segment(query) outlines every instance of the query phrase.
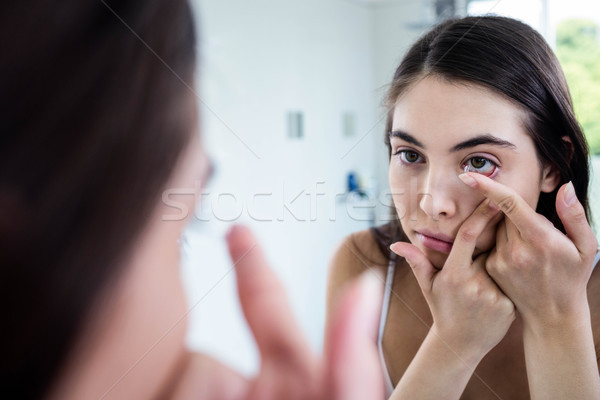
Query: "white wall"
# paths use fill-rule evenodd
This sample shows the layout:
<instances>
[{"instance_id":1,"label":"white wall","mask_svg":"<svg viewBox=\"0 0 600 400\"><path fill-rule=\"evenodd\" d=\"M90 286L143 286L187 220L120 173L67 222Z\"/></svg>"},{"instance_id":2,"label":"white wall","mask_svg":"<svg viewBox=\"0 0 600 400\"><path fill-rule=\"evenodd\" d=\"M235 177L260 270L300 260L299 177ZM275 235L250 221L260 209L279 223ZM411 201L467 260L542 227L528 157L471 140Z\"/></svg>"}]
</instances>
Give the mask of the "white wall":
<instances>
[{"instance_id":1,"label":"white wall","mask_svg":"<svg viewBox=\"0 0 600 400\"><path fill-rule=\"evenodd\" d=\"M258 364L257 355L241 317L235 294L234 276L221 237L233 220L248 223L258 235L272 264L288 291L293 310L312 346L318 351L321 345L325 306L325 286L327 262L336 244L348 233L369 227L368 212L353 209L348 213L345 201L336 198L336 194L344 192L347 172L355 171L372 183L387 186L386 178L377 167L376 158L385 158L382 141L383 127L377 124L377 107L382 93L374 78L380 72L373 66L381 58L375 55L377 46L388 49L377 21L382 17L376 8L339 0L256 0L196 0L194 4L200 20L201 45L200 86L202 130L205 145L216 166L215 178L202 200L197 218L188 229L184 258L183 273L191 308L189 344L193 348L208 352L246 373L254 372ZM305 136L302 140L286 139L286 112L291 110L304 112ZM356 136L349 138L342 135L342 114L345 110L356 114ZM384 55L395 63L399 55ZM256 193L271 194L252 198ZM299 193L297 200L290 202Z\"/></svg>"},{"instance_id":2,"label":"white wall","mask_svg":"<svg viewBox=\"0 0 600 400\"><path fill-rule=\"evenodd\" d=\"M373 86L376 90L373 100L376 107L374 111L377 119L377 125L373 132L377 144L375 148L376 153L374 166L377 174L384 183L383 187L387 188L388 162L387 149L383 143L387 111L381 104L396 69L404 55L408 50L410 46L428 27L433 26L435 17L431 2L423 1L398 1L396 2L384 2L372 8L373 16L373 29L372 44L374 60L373 67ZM383 219L389 215L389 211L382 205L378 208L378 215Z\"/></svg>"}]
</instances>

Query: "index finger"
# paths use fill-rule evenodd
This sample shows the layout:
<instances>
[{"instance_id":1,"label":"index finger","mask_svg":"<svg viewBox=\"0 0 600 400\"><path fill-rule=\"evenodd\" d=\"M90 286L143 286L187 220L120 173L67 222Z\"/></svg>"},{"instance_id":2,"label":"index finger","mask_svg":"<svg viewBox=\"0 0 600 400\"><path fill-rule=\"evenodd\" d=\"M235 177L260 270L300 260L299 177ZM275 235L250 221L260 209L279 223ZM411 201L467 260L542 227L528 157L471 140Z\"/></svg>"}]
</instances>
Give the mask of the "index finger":
<instances>
[{"instance_id":1,"label":"index finger","mask_svg":"<svg viewBox=\"0 0 600 400\"><path fill-rule=\"evenodd\" d=\"M325 357L328 388L328 399L344 400L383 399L384 395L383 376L378 352L377 343L378 324L381 311L381 300L383 296L382 278L378 277L371 271L366 271L362 277L357 279L344 291L325 337Z\"/></svg>"},{"instance_id":2,"label":"index finger","mask_svg":"<svg viewBox=\"0 0 600 400\"><path fill-rule=\"evenodd\" d=\"M448 265L464 265L466 259L471 265L472 257L479 237L485 229L499 215L499 210L490 200L486 199L481 203L467 219L463 222L458 231L446 263Z\"/></svg>"},{"instance_id":3,"label":"index finger","mask_svg":"<svg viewBox=\"0 0 600 400\"><path fill-rule=\"evenodd\" d=\"M511 188L480 174L472 173L467 172L459 175L460 179L469 186L478 190L485 196L498 206L499 208L514 225L518 230L523 238L534 238L544 233L547 229L546 224L540 224L540 217L535 210L531 208L519 194Z\"/></svg>"},{"instance_id":4,"label":"index finger","mask_svg":"<svg viewBox=\"0 0 600 400\"><path fill-rule=\"evenodd\" d=\"M274 273L270 268L255 238L249 229L243 226L235 226L228 232L227 239L230 254L235 266L239 296L243 312L255 339L263 359L272 357L285 360L292 365L310 366L312 352L308 344L303 338L299 327L293 317L293 313L288 303L284 289Z\"/></svg>"}]
</instances>

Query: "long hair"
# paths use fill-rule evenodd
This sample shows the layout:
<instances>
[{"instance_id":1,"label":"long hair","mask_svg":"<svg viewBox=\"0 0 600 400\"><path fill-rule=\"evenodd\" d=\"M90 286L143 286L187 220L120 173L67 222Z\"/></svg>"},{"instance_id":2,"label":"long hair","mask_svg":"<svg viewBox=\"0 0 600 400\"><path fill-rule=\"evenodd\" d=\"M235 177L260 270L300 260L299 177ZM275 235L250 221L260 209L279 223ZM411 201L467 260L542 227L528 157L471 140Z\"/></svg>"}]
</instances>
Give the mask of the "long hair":
<instances>
[{"instance_id":1,"label":"long hair","mask_svg":"<svg viewBox=\"0 0 600 400\"><path fill-rule=\"evenodd\" d=\"M3 59L0 69L0 296L3 326L0 335L0 392L9 398L32 399L45 396L69 354L91 308L108 286L124 268L125 260L160 199L160 194L190 138L195 120L195 101L179 78L191 84L195 67L195 33L191 12L186 1L115 1L111 0L25 1L4 3L0 17L0 37Z\"/></svg>"},{"instance_id":2,"label":"long hair","mask_svg":"<svg viewBox=\"0 0 600 400\"><path fill-rule=\"evenodd\" d=\"M538 159L542 165L549 165L560 174L560 183L552 193L541 193L536 211L545 217L564 233L564 227L556 212L555 203L559 186L572 180L578 198L585 210L587 217L591 220L588 199L589 173L588 148L581 128L575 117L573 106L565 78L557 58L542 36L529 26L514 19L495 16L483 16L449 20L438 25L419 39L409 50L396 70L384 103L388 110L385 139L390 157L391 149L388 133L392 127L393 109L398 98L406 89L425 76L437 76L450 81L479 85L501 95L526 112L525 128L535 144ZM383 252L389 256L388 246L392 241L401 240L403 236L399 221L395 213L389 226L374 229L374 234ZM570 144L562 138L569 137Z\"/></svg>"}]
</instances>

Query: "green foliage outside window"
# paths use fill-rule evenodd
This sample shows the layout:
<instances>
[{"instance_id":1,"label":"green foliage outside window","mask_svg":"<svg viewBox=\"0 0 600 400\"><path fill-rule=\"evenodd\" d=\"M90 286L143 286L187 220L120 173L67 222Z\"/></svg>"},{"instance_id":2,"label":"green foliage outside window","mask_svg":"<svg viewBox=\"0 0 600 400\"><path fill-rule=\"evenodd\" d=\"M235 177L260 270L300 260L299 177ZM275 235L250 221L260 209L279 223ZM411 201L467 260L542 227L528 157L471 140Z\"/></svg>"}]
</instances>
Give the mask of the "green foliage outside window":
<instances>
[{"instance_id":1,"label":"green foliage outside window","mask_svg":"<svg viewBox=\"0 0 600 400\"><path fill-rule=\"evenodd\" d=\"M576 19L562 21L558 26L556 52L565 73L573 100L576 115L585 132L592 154L600 154L600 26L592 21Z\"/></svg>"}]
</instances>

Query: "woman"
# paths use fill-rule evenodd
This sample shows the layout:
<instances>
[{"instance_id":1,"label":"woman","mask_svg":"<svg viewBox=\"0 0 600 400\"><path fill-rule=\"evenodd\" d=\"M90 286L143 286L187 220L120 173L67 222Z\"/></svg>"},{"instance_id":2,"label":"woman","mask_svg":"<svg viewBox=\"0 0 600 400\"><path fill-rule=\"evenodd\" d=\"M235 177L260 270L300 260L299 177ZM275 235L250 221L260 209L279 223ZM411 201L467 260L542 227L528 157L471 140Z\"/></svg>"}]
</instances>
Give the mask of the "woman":
<instances>
[{"instance_id":1,"label":"woman","mask_svg":"<svg viewBox=\"0 0 600 400\"><path fill-rule=\"evenodd\" d=\"M312 398L360 399L382 388L371 332L360 319L377 319L377 286L367 280L350 289L327 339L333 344L324 360L312 353L292 318L282 290L247 228L235 227L226 239L237 271L240 300L261 354L261 371L250 381L205 355L188 353L184 345L187 310L177 268L180 251L178 241L187 219L163 218L173 212L160 198L167 188L191 188L208 179L210 167L199 143L196 99L191 88L195 67L195 39L192 14L186 1L114 1L80 0L62 1L17 1L2 6L0 29L3 53L0 80L0 298L4 306L0 358L0 388L4 399L177 399ZM193 209L192 196L176 199ZM356 302L363 311L353 316ZM366 379L359 382L353 378L359 373Z\"/></svg>"},{"instance_id":2,"label":"woman","mask_svg":"<svg viewBox=\"0 0 600 400\"><path fill-rule=\"evenodd\" d=\"M390 398L530 399L599 398L600 390L596 349L600 346L600 271L592 269L598 263L597 242L590 227L587 194L589 181L587 145L573 111L568 89L557 59L541 36L527 25L509 18L491 17L469 17L440 24L414 43L395 72L387 98L388 113L386 140L390 157L389 178L396 218L390 224L351 235L341 244L331 263L328 294L329 311L345 281L367 270L378 270L387 276L379 334L380 351Z\"/></svg>"}]
</instances>

